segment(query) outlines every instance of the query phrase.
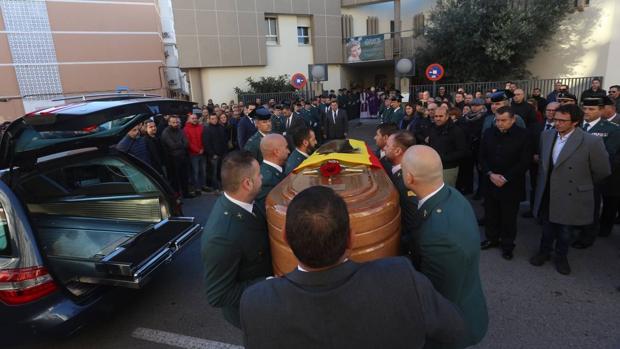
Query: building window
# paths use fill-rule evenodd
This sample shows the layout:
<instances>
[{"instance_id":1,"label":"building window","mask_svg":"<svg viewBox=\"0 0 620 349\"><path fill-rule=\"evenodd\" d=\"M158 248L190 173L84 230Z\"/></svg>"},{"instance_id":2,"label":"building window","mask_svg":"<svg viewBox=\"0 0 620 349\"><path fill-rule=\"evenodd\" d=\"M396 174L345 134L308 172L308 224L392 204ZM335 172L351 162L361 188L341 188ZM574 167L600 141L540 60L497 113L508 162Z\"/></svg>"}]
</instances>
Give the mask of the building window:
<instances>
[{"instance_id":1,"label":"building window","mask_svg":"<svg viewBox=\"0 0 620 349\"><path fill-rule=\"evenodd\" d=\"M277 18L275 17L266 17L265 19L266 31L266 39L267 43L271 43L276 44L278 43L278 41Z\"/></svg>"},{"instance_id":2,"label":"building window","mask_svg":"<svg viewBox=\"0 0 620 349\"><path fill-rule=\"evenodd\" d=\"M298 26L297 29L298 44L303 45L309 45L310 43L309 29L308 27Z\"/></svg>"}]
</instances>

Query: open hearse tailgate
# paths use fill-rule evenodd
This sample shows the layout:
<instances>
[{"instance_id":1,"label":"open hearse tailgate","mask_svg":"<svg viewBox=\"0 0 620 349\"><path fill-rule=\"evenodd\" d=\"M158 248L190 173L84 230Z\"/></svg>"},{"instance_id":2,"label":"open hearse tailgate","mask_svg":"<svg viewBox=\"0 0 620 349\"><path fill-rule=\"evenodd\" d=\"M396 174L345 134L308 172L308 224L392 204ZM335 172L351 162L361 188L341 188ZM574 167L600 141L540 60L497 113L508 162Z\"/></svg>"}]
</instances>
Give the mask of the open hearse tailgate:
<instances>
[{"instance_id":1,"label":"open hearse tailgate","mask_svg":"<svg viewBox=\"0 0 620 349\"><path fill-rule=\"evenodd\" d=\"M126 287L131 288L140 288L149 280L153 272L167 262L171 261L174 255L183 249L191 239L200 234L201 226L195 223L194 217L171 217L149 227L137 234L130 236L120 237L103 244L97 244L96 252L89 252L85 255L73 255L48 253L48 257L56 270L62 270L62 274L70 273L75 281L83 283Z\"/></svg>"}]
</instances>

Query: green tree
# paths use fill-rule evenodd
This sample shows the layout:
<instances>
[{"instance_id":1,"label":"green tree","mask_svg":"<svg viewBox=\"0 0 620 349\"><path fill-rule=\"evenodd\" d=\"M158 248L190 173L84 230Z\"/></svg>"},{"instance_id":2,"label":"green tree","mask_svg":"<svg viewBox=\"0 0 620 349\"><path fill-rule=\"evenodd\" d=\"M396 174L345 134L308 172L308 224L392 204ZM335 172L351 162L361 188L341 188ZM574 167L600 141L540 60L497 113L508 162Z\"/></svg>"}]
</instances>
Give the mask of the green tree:
<instances>
[{"instance_id":1,"label":"green tree","mask_svg":"<svg viewBox=\"0 0 620 349\"><path fill-rule=\"evenodd\" d=\"M427 47L419 51L417 57L418 65L422 70L431 62L440 62L446 70L445 80L456 82L485 81L527 78L531 75L526 68L527 61L534 57L537 51L549 43L559 26L560 21L568 14L570 0L439 0L429 19L426 38L428 42Z\"/></svg>"},{"instance_id":2,"label":"green tree","mask_svg":"<svg viewBox=\"0 0 620 349\"><path fill-rule=\"evenodd\" d=\"M290 84L288 75L282 75L275 77L261 77L257 80L255 80L251 77L246 78L249 88L248 90L244 90L238 87L235 87L235 91L237 94L248 93L261 93L284 92L289 92L295 90Z\"/></svg>"}]
</instances>

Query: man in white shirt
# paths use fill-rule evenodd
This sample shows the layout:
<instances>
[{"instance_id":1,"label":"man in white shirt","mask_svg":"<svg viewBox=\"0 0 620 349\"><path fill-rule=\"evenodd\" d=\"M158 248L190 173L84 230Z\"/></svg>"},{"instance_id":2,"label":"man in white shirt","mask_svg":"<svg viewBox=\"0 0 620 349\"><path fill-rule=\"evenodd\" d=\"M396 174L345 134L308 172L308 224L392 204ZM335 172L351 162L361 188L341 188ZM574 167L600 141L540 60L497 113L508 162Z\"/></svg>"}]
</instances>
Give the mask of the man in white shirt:
<instances>
[{"instance_id":1,"label":"man in white shirt","mask_svg":"<svg viewBox=\"0 0 620 349\"><path fill-rule=\"evenodd\" d=\"M239 312L239 303L242 294L247 287L272 275L272 267L267 224L264 211L254 200L260 191L262 183L259 164L248 151L236 151L228 154L223 160L221 172L224 195L220 196L212 208L202 236L201 249L207 300L211 306L222 308L224 318L234 326L240 327Z\"/></svg>"},{"instance_id":2,"label":"man in white shirt","mask_svg":"<svg viewBox=\"0 0 620 349\"><path fill-rule=\"evenodd\" d=\"M558 272L565 275L570 274L571 270L567 258L568 249L574 237L576 227L592 224L594 217L594 185L608 176L611 172L608 154L601 138L587 133L579 127L583 119L583 113L577 105L566 104L558 107L554 116L555 130L544 131L541 136L540 155L540 165L533 212L534 216L541 218L543 222L543 229L539 253L530 259L530 263L535 266L543 265L550 257L551 251L555 250L555 265Z\"/></svg>"},{"instance_id":3,"label":"man in white shirt","mask_svg":"<svg viewBox=\"0 0 620 349\"><path fill-rule=\"evenodd\" d=\"M428 277L439 292L459 307L467 325L468 339L459 348L470 346L480 342L487 332L488 322L488 312L479 274L480 238L476 217L470 204L457 189L444 185L443 170L440 156L433 148L423 145L415 145L407 149L402 162L402 170L405 186L415 193L418 199L418 211L416 224L411 236L412 259L416 269Z\"/></svg>"},{"instance_id":4,"label":"man in white shirt","mask_svg":"<svg viewBox=\"0 0 620 349\"><path fill-rule=\"evenodd\" d=\"M262 207L264 207L266 198L270 191L285 177L284 166L290 153L286 139L284 136L277 134L270 134L261 139L260 148L263 155L263 160L260 166L260 171L262 178L262 183L261 190L257 196L256 199Z\"/></svg>"}]
</instances>

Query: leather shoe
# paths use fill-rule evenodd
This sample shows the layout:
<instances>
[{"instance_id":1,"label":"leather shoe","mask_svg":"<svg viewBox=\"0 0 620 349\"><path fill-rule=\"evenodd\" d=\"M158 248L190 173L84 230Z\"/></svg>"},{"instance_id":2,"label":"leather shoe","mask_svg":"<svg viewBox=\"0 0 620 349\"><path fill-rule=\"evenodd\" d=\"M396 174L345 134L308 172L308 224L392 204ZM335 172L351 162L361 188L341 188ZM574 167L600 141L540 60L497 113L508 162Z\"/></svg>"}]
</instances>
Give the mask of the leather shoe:
<instances>
[{"instance_id":1,"label":"leather shoe","mask_svg":"<svg viewBox=\"0 0 620 349\"><path fill-rule=\"evenodd\" d=\"M585 249L591 246L592 246L592 244L588 244L580 241L576 241L571 245L573 248L580 249Z\"/></svg>"},{"instance_id":2,"label":"leather shoe","mask_svg":"<svg viewBox=\"0 0 620 349\"><path fill-rule=\"evenodd\" d=\"M504 258L506 260L512 260L514 256L512 251L506 251L502 252L502 258Z\"/></svg>"},{"instance_id":3,"label":"leather shoe","mask_svg":"<svg viewBox=\"0 0 620 349\"><path fill-rule=\"evenodd\" d=\"M499 246L499 243L495 241L488 240L484 240L486 241L481 242L480 247L481 245L481 250L486 250L490 248Z\"/></svg>"},{"instance_id":4,"label":"leather shoe","mask_svg":"<svg viewBox=\"0 0 620 349\"><path fill-rule=\"evenodd\" d=\"M529 261L531 265L536 266L541 266L547 261L550 259L550 255L547 253L543 253L541 252L535 255L536 256L531 257Z\"/></svg>"},{"instance_id":5,"label":"leather shoe","mask_svg":"<svg viewBox=\"0 0 620 349\"><path fill-rule=\"evenodd\" d=\"M557 272L564 275L568 275L571 273L571 269L566 256L562 257L556 257L555 261L555 265Z\"/></svg>"}]
</instances>

